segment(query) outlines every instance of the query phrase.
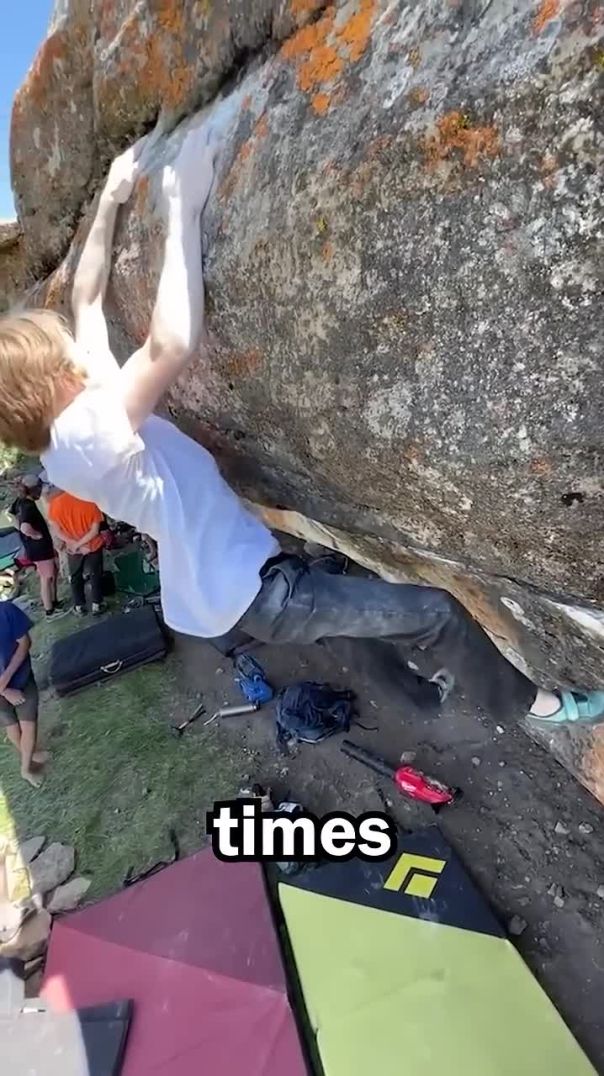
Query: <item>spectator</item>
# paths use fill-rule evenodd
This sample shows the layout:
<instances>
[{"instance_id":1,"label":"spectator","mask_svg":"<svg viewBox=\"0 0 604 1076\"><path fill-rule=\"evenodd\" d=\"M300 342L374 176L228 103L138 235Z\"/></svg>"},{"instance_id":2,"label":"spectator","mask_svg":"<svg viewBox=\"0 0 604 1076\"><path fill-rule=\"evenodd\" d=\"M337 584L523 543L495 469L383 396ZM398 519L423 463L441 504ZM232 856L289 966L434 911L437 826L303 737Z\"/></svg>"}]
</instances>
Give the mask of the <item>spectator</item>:
<instances>
[{"instance_id":1,"label":"spectator","mask_svg":"<svg viewBox=\"0 0 604 1076\"><path fill-rule=\"evenodd\" d=\"M31 642L29 633L32 625L25 613L11 601L0 602L0 726L5 729L8 739L21 755L21 776L34 787L39 787L43 778L39 771L40 764L46 759L47 753L36 751L38 708L38 691L31 664L30 653Z\"/></svg>"},{"instance_id":2,"label":"spectator","mask_svg":"<svg viewBox=\"0 0 604 1076\"><path fill-rule=\"evenodd\" d=\"M39 475L29 474L20 478L18 495L9 512L16 517L25 553L29 561L33 563L39 575L41 598L47 617L51 616L61 607L57 599L57 565L54 547L47 523L39 509L37 504L42 492L42 485Z\"/></svg>"},{"instance_id":3,"label":"spectator","mask_svg":"<svg viewBox=\"0 0 604 1076\"><path fill-rule=\"evenodd\" d=\"M67 550L71 589L76 614L82 616L87 613L84 580L84 570L89 573L92 595L92 616L99 616L103 611L103 594L102 589L104 541L100 533L104 518L102 513L94 503L81 500L66 492L55 490L53 495L49 498L48 515L55 537Z\"/></svg>"}]
</instances>

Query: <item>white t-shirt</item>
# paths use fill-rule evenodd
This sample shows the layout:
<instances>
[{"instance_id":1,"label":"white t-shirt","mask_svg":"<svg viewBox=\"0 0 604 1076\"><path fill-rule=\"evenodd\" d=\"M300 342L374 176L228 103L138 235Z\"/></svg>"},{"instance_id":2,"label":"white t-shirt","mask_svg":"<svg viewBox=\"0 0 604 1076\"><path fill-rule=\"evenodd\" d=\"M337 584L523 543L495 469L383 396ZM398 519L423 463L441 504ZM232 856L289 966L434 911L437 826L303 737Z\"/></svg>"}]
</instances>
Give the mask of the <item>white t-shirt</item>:
<instances>
[{"instance_id":1,"label":"white t-shirt","mask_svg":"<svg viewBox=\"0 0 604 1076\"><path fill-rule=\"evenodd\" d=\"M77 496L96 503L103 512L153 537L158 543L162 604L166 624L182 634L211 638L227 633L251 605L261 586L260 569L280 548L269 530L246 509L223 479L211 454L168 422L153 415L134 434L118 392L107 387L88 386L60 415L51 428L51 445L41 458L51 483Z\"/></svg>"}]
</instances>

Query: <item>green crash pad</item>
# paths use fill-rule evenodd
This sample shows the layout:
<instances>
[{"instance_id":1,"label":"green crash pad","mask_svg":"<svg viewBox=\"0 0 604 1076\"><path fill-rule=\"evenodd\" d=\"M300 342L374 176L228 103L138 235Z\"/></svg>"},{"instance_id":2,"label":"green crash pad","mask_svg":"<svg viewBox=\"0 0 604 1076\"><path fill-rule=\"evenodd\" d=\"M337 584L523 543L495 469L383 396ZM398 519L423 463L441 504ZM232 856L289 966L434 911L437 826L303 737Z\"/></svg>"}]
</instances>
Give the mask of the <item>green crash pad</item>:
<instances>
[{"instance_id":1,"label":"green crash pad","mask_svg":"<svg viewBox=\"0 0 604 1076\"><path fill-rule=\"evenodd\" d=\"M328 865L279 882L279 898L307 1012L325 1076L415 1076L442 1071L449 1076L594 1076L594 1070L559 1015L503 931L439 831L435 828L401 838L397 854L385 863L369 863L356 859Z\"/></svg>"}]
</instances>

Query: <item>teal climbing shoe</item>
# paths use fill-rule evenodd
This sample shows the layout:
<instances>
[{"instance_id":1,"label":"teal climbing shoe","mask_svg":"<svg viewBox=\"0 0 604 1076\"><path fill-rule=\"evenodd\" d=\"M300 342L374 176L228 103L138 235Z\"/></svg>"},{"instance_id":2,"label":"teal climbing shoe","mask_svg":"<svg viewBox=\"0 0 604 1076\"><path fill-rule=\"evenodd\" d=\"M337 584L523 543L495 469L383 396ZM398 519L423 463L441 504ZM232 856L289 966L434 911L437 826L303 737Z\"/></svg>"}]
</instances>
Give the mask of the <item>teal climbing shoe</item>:
<instances>
[{"instance_id":1,"label":"teal climbing shoe","mask_svg":"<svg viewBox=\"0 0 604 1076\"><path fill-rule=\"evenodd\" d=\"M529 713L530 720L542 725L575 724L596 724L604 721L604 691L595 691L583 692L562 690L555 693L561 698L561 708L553 714L545 717Z\"/></svg>"}]
</instances>

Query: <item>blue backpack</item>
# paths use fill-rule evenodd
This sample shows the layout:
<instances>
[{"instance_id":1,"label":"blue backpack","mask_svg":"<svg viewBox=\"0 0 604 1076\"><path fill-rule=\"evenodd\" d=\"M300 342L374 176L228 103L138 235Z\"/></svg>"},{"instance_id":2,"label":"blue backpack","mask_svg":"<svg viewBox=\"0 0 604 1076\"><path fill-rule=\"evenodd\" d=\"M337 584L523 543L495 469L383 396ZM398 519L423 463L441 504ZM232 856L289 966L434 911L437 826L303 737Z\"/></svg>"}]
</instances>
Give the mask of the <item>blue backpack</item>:
<instances>
[{"instance_id":1,"label":"blue backpack","mask_svg":"<svg viewBox=\"0 0 604 1076\"><path fill-rule=\"evenodd\" d=\"M309 681L303 681L292 685L280 692L277 702L276 719L278 743L283 746L291 742L317 743L334 733L348 731L355 712L353 691L336 690L328 684Z\"/></svg>"}]
</instances>

